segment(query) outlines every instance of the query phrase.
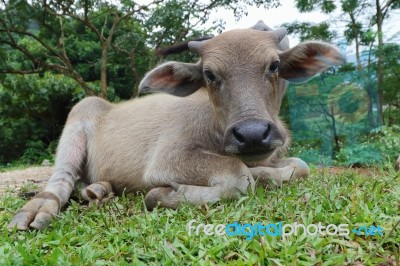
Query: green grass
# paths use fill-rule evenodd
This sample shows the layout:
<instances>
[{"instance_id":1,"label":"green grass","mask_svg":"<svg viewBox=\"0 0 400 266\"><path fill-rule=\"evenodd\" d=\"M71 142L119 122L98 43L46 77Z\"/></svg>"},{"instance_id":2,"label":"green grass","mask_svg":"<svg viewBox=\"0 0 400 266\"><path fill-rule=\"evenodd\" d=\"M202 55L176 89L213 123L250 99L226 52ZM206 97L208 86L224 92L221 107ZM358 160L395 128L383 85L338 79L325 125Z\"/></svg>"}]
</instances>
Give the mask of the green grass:
<instances>
[{"instance_id":1,"label":"green grass","mask_svg":"<svg viewBox=\"0 0 400 266\"><path fill-rule=\"evenodd\" d=\"M0 173L5 172L17 170L25 169L30 167L41 166L40 164L31 164L23 163L19 161L15 161L15 162L10 163L6 165L0 164Z\"/></svg>"},{"instance_id":2,"label":"green grass","mask_svg":"<svg viewBox=\"0 0 400 266\"><path fill-rule=\"evenodd\" d=\"M296 181L279 188L266 189L259 187L254 194L236 201L226 201L211 205L194 206L186 205L178 210L156 209L152 212L144 211L143 196L125 195L113 198L100 206L89 206L73 200L48 229L41 231L17 232L9 232L6 227L13 214L25 201L9 193L0 197L0 223L2 234L0 238L0 265L166 265L196 264L201 265L252 265L256 264L283 265L341 265L345 264L384 265L399 264L400 250L400 227L397 223L400 219L400 174L392 170L382 171L379 177L368 177L357 175L353 170L335 175L313 170L312 177L304 181ZM348 223L350 229L361 226L379 225L384 228L384 236L358 236L354 234L347 236L292 236L283 241L280 237L256 236L250 241L245 240L245 236L225 236L187 235L186 224L193 219L200 223L219 224L238 223L276 223L282 221L288 223L298 222L307 225L312 223L335 224Z\"/></svg>"}]
</instances>

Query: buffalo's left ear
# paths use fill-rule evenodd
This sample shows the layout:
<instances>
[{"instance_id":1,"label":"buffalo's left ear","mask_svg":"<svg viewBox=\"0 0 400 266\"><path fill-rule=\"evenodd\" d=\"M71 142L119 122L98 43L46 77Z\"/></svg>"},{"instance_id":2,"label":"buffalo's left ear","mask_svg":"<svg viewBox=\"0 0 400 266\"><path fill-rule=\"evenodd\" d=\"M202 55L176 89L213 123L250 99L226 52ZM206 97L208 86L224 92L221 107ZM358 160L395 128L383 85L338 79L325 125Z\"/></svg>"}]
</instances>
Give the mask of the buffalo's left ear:
<instances>
[{"instance_id":1,"label":"buffalo's left ear","mask_svg":"<svg viewBox=\"0 0 400 266\"><path fill-rule=\"evenodd\" d=\"M300 83L305 82L318 73L332 66L341 64L343 62L343 58L338 48L329 44L321 42L305 42L279 54L280 60L281 61L279 75L282 78L295 83Z\"/></svg>"},{"instance_id":2,"label":"buffalo's left ear","mask_svg":"<svg viewBox=\"0 0 400 266\"><path fill-rule=\"evenodd\" d=\"M196 64L176 62L172 61L160 65L148 72L139 85L139 92L144 93L163 92L179 96L187 96L193 93L201 87L203 86L202 68L200 62Z\"/></svg>"}]
</instances>

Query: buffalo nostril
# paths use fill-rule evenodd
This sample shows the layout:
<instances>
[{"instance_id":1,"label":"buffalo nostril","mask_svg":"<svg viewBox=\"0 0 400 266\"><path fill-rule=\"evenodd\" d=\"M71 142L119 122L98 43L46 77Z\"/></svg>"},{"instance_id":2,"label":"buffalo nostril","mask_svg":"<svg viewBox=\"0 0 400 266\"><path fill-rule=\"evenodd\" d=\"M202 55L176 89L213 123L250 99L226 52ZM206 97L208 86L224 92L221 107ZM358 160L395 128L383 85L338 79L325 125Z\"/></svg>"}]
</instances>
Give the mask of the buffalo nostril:
<instances>
[{"instance_id":1,"label":"buffalo nostril","mask_svg":"<svg viewBox=\"0 0 400 266\"><path fill-rule=\"evenodd\" d=\"M267 140L267 139L270 134L271 130L271 126L272 125L268 124L266 125L266 129L262 137L263 140Z\"/></svg>"},{"instance_id":2,"label":"buffalo nostril","mask_svg":"<svg viewBox=\"0 0 400 266\"><path fill-rule=\"evenodd\" d=\"M245 141L244 137L240 134L236 128L233 128L232 133L236 140L241 144L245 143Z\"/></svg>"}]
</instances>

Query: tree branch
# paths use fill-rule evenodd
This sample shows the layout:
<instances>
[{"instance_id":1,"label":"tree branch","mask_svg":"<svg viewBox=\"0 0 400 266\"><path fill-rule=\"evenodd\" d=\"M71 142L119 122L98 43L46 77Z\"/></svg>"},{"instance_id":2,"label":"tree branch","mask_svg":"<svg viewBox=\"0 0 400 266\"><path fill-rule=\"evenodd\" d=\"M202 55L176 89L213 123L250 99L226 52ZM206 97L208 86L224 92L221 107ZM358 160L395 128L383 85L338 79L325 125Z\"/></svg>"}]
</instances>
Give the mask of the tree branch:
<instances>
[{"instance_id":1,"label":"tree branch","mask_svg":"<svg viewBox=\"0 0 400 266\"><path fill-rule=\"evenodd\" d=\"M2 70L4 69L0 69L0 74L16 74L20 75L33 74L42 73L44 70L40 68L39 69L31 70L22 70L8 69Z\"/></svg>"}]
</instances>

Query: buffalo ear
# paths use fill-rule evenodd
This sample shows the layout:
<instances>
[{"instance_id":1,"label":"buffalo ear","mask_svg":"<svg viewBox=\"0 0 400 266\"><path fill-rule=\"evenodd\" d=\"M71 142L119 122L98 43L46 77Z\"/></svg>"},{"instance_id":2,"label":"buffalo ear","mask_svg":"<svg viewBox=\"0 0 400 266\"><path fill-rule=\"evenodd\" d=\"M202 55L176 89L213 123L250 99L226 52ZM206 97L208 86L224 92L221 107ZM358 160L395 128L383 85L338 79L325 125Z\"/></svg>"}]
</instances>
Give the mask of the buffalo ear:
<instances>
[{"instance_id":1,"label":"buffalo ear","mask_svg":"<svg viewBox=\"0 0 400 266\"><path fill-rule=\"evenodd\" d=\"M343 62L343 58L339 50L335 46L321 42L305 42L279 54L280 60L281 62L279 74L280 77L294 83L300 83L308 81L311 78L318 73L332 66L341 64Z\"/></svg>"},{"instance_id":2,"label":"buffalo ear","mask_svg":"<svg viewBox=\"0 0 400 266\"><path fill-rule=\"evenodd\" d=\"M194 64L176 62L172 61L160 65L154 69L147 73L139 85L139 93L146 93L163 92L178 96L187 96L193 93L203 86L202 68L200 63Z\"/></svg>"}]
</instances>

